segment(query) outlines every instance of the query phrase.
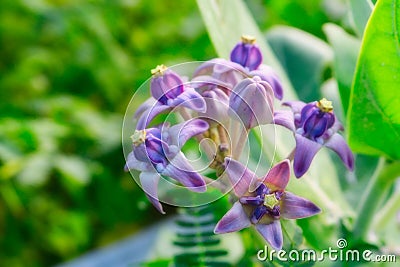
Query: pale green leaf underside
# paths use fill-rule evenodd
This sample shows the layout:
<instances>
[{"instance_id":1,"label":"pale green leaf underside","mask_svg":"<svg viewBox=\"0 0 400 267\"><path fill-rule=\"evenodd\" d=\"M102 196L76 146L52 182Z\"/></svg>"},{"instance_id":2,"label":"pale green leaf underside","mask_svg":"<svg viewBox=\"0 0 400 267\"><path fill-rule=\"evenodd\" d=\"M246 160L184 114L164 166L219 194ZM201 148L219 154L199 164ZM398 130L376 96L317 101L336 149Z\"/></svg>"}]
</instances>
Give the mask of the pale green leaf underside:
<instances>
[{"instance_id":1,"label":"pale green leaf underside","mask_svg":"<svg viewBox=\"0 0 400 267\"><path fill-rule=\"evenodd\" d=\"M398 0L379 0L366 29L359 59L357 65L356 74L352 90L348 116L349 140L352 148L358 152L373 155L382 155L392 159L400 159L400 99L399 95L400 73L400 37L399 33L400 27L400 8Z\"/></svg>"},{"instance_id":2,"label":"pale green leaf underside","mask_svg":"<svg viewBox=\"0 0 400 267\"><path fill-rule=\"evenodd\" d=\"M332 23L328 23L323 26L324 31L327 36L329 43L332 45L334 53L334 75L338 83L342 105L344 111L347 112L350 96L351 88L356 66L358 56L360 48L360 40L351 35L346 32L340 27Z\"/></svg>"},{"instance_id":3,"label":"pale green leaf underside","mask_svg":"<svg viewBox=\"0 0 400 267\"><path fill-rule=\"evenodd\" d=\"M363 34L370 15L373 9L373 3L369 0L350 0L350 7L353 20L356 32L357 32L358 36L362 36Z\"/></svg>"}]
</instances>

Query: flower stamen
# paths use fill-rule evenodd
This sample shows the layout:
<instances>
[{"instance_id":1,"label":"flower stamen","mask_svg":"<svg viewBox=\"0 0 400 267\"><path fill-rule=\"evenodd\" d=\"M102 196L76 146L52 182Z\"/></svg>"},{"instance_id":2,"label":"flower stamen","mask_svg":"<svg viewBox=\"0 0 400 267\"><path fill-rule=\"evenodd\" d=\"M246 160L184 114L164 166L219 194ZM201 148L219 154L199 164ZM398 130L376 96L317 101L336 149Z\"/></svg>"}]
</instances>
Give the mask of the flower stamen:
<instances>
[{"instance_id":1,"label":"flower stamen","mask_svg":"<svg viewBox=\"0 0 400 267\"><path fill-rule=\"evenodd\" d=\"M132 140L134 146L138 146L143 143L145 142L146 135L146 131L144 130L135 130L134 134L130 137Z\"/></svg>"},{"instance_id":2,"label":"flower stamen","mask_svg":"<svg viewBox=\"0 0 400 267\"><path fill-rule=\"evenodd\" d=\"M328 112L332 112L333 110L332 101L329 101L325 98L323 98L317 102L317 106L321 111L326 113Z\"/></svg>"},{"instance_id":3,"label":"flower stamen","mask_svg":"<svg viewBox=\"0 0 400 267\"><path fill-rule=\"evenodd\" d=\"M264 202L264 206L265 206L271 209L272 210L275 206L279 204L279 200L276 197L275 193L271 193L273 194L269 194L265 195Z\"/></svg>"},{"instance_id":4,"label":"flower stamen","mask_svg":"<svg viewBox=\"0 0 400 267\"><path fill-rule=\"evenodd\" d=\"M241 41L246 44L255 44L256 40L257 39L253 36L249 35L242 35L241 37Z\"/></svg>"},{"instance_id":5,"label":"flower stamen","mask_svg":"<svg viewBox=\"0 0 400 267\"><path fill-rule=\"evenodd\" d=\"M151 74L154 76L162 76L164 72L168 69L164 64L160 64L162 65L157 65L156 68L155 68L151 70Z\"/></svg>"}]
</instances>

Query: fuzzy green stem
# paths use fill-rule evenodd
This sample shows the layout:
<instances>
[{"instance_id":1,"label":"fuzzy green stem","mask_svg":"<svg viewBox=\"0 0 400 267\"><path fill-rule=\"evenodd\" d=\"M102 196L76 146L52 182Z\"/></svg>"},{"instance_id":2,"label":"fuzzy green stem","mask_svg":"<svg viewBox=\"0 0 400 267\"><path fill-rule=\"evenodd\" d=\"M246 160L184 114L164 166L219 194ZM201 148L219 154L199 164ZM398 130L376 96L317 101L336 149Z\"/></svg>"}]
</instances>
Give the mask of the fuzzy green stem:
<instances>
[{"instance_id":1,"label":"fuzzy green stem","mask_svg":"<svg viewBox=\"0 0 400 267\"><path fill-rule=\"evenodd\" d=\"M377 168L372 178L369 183L365 194L362 200L354 226L353 232L353 236L354 240L359 240L365 238L369 231L376 213L378 209L382 204L383 200L387 193L394 180L399 176L400 172L400 162L388 163L382 158L379 163Z\"/></svg>"}]
</instances>

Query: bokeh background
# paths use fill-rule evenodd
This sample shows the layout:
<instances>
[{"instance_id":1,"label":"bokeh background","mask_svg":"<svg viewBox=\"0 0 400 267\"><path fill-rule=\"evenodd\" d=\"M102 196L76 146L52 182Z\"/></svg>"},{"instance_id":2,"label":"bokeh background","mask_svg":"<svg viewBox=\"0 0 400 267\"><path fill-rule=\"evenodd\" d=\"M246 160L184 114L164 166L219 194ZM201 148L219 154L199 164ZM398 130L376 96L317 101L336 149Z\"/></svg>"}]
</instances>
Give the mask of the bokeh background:
<instances>
[{"instance_id":1,"label":"bokeh background","mask_svg":"<svg viewBox=\"0 0 400 267\"><path fill-rule=\"evenodd\" d=\"M50 266L76 257L90 250L101 247L138 232L156 221L160 216L148 202L141 190L130 176L123 171L124 161L121 145L121 127L126 106L136 89L150 77L150 69L161 63L168 65L191 61L206 60L216 56L204 26L195 1L117 0L80 1L74 0L1 0L0 5L0 266ZM261 29L266 30L277 24L295 26L323 39L322 25L328 21L346 25L344 1L298 0L247 0L247 4ZM175 209L169 208L167 214L173 214Z\"/></svg>"}]
</instances>

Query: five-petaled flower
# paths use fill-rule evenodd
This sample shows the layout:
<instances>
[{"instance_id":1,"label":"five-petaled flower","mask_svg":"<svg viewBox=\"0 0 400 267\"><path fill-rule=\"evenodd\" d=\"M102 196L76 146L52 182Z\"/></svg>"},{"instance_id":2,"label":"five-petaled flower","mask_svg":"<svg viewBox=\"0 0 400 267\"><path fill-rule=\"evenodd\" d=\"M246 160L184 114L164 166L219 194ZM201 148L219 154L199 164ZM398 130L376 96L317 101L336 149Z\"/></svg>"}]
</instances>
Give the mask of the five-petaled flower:
<instances>
[{"instance_id":1,"label":"five-petaled flower","mask_svg":"<svg viewBox=\"0 0 400 267\"><path fill-rule=\"evenodd\" d=\"M158 183L161 175L170 177L189 189L196 192L204 192L207 188L204 180L200 174L194 170L184 155L180 150L189 138L204 132L208 129L208 123L200 119L193 119L173 126L163 125L157 128L151 128L143 130L136 130L132 136L133 146L133 150L128 156L125 168L127 170L135 169L141 172L139 177L141 185L148 198L157 209L162 213L164 212L158 198Z\"/></svg>"},{"instance_id":2,"label":"five-petaled flower","mask_svg":"<svg viewBox=\"0 0 400 267\"><path fill-rule=\"evenodd\" d=\"M283 105L290 107L292 110L280 110L275 112L274 117L275 124L283 126L292 131L295 135L296 145L294 153L294 173L297 178L301 177L309 168L313 158L318 151L324 146L329 148L336 152L348 169L353 171L354 163L354 157L344 138L336 132L343 129L342 125L337 119L333 112L332 103L324 98L319 101L312 102L307 104L300 101L295 101L283 103Z\"/></svg>"},{"instance_id":3,"label":"five-petaled flower","mask_svg":"<svg viewBox=\"0 0 400 267\"><path fill-rule=\"evenodd\" d=\"M268 172L266 176L260 179L256 177L254 173L239 162L227 157L225 161L227 174L234 187L233 190L238 199L233 206L221 219L217 224L214 230L215 234L219 234L237 231L255 224L256 229L273 248L280 250L283 244L283 237L281 227L280 218L291 219L303 218L313 216L321 211L315 204L308 200L285 191L290 175L290 171L289 160L285 160L277 164Z\"/></svg>"}]
</instances>

